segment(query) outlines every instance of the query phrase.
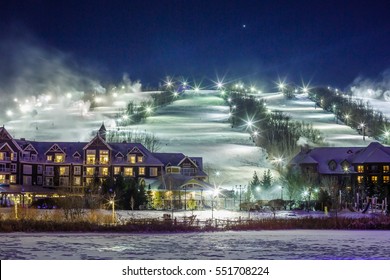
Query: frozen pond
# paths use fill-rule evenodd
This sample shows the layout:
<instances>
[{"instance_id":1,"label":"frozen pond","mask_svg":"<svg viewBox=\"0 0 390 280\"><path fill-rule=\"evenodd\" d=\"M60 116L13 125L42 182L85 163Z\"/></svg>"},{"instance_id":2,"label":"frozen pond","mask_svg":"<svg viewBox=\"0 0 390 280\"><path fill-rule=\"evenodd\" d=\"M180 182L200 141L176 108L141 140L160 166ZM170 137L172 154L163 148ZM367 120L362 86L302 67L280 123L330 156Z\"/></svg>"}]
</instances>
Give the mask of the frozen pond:
<instances>
[{"instance_id":1,"label":"frozen pond","mask_svg":"<svg viewBox=\"0 0 390 280\"><path fill-rule=\"evenodd\" d=\"M0 259L36 259L40 260L49 259L73 260L86 259L181 259L246 259L250 260L259 259L281 260L291 259L300 260L323 259L362 259L366 260L377 259L390 259L390 231L369 231L295 230L283 231L260 231L185 233L173 234L131 234L99 233L12 233L0 234L1 243L0 252Z\"/></svg>"}]
</instances>

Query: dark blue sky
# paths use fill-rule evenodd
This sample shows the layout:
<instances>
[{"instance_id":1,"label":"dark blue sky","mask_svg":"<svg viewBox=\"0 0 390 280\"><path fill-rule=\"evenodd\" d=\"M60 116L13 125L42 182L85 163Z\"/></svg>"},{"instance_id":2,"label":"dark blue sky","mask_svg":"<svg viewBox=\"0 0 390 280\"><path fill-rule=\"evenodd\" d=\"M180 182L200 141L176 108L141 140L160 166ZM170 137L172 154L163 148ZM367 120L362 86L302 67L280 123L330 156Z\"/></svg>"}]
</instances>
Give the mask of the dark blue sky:
<instances>
[{"instance_id":1,"label":"dark blue sky","mask_svg":"<svg viewBox=\"0 0 390 280\"><path fill-rule=\"evenodd\" d=\"M270 83L280 77L299 83L301 79L310 83L346 87L359 75L375 79L390 66L390 1L345 1L339 0L313 1L254 1L200 1L185 0L133 1L49 1L13 1L3 0L0 4L0 36L8 36L18 28L30 33L43 44L70 56L78 63L93 67L106 80L118 81L126 71L132 80L140 79L143 84L156 84L166 76L182 76L199 80L216 79L216 75L236 79L266 81Z\"/></svg>"}]
</instances>

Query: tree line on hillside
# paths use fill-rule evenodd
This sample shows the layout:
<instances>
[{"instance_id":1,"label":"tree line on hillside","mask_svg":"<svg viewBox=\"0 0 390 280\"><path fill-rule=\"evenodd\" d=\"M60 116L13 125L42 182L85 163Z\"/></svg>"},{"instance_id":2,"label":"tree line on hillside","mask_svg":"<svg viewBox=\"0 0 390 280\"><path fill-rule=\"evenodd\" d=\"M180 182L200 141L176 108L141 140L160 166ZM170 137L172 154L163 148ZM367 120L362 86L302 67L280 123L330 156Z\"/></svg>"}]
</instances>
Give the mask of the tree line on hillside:
<instances>
[{"instance_id":1,"label":"tree line on hillside","mask_svg":"<svg viewBox=\"0 0 390 280\"><path fill-rule=\"evenodd\" d=\"M346 95L339 91L334 91L331 89L319 87L310 89L309 98L314 101L317 106L335 114L335 121L341 120L345 124L356 130L361 134L365 136L370 136L387 144L390 144L390 138L388 133L386 133L390 127L390 121L382 112L374 110L370 104L360 99L355 99L348 95Z\"/></svg>"}]
</instances>

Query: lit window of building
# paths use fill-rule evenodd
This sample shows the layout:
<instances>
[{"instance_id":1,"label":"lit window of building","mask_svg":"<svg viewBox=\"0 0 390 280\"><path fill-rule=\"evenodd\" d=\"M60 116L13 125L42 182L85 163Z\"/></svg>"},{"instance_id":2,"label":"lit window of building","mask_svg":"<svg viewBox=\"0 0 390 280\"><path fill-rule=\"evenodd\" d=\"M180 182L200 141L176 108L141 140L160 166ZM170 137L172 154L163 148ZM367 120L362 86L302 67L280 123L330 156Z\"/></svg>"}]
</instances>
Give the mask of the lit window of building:
<instances>
[{"instance_id":1,"label":"lit window of building","mask_svg":"<svg viewBox=\"0 0 390 280\"><path fill-rule=\"evenodd\" d=\"M378 183L378 176L371 176L371 182L375 184L376 183Z\"/></svg>"},{"instance_id":2,"label":"lit window of building","mask_svg":"<svg viewBox=\"0 0 390 280\"><path fill-rule=\"evenodd\" d=\"M93 176L95 171L95 168L93 167L87 167L86 170L86 175L89 176Z\"/></svg>"},{"instance_id":3,"label":"lit window of building","mask_svg":"<svg viewBox=\"0 0 390 280\"><path fill-rule=\"evenodd\" d=\"M130 167L126 167L125 169L124 167L124 176L128 176L126 177L132 176L134 175L133 170L134 169Z\"/></svg>"},{"instance_id":4,"label":"lit window of building","mask_svg":"<svg viewBox=\"0 0 390 280\"><path fill-rule=\"evenodd\" d=\"M47 155L46 160L49 161L53 161L53 156L51 155Z\"/></svg>"},{"instance_id":5,"label":"lit window of building","mask_svg":"<svg viewBox=\"0 0 390 280\"><path fill-rule=\"evenodd\" d=\"M86 163L89 164L95 164L96 152L95 150L87 150L86 152L87 154Z\"/></svg>"},{"instance_id":6,"label":"lit window of building","mask_svg":"<svg viewBox=\"0 0 390 280\"><path fill-rule=\"evenodd\" d=\"M100 168L100 175L103 176L108 176L108 168L106 167L102 167L104 168Z\"/></svg>"},{"instance_id":7,"label":"lit window of building","mask_svg":"<svg viewBox=\"0 0 390 280\"><path fill-rule=\"evenodd\" d=\"M121 168L119 167L114 167L114 175L119 175L121 171Z\"/></svg>"},{"instance_id":8,"label":"lit window of building","mask_svg":"<svg viewBox=\"0 0 390 280\"><path fill-rule=\"evenodd\" d=\"M364 171L364 166L362 165L358 165L357 168L357 172L359 173L363 173Z\"/></svg>"},{"instance_id":9,"label":"lit window of building","mask_svg":"<svg viewBox=\"0 0 390 280\"><path fill-rule=\"evenodd\" d=\"M143 156L138 156L138 163L142 163L143 161Z\"/></svg>"},{"instance_id":10,"label":"lit window of building","mask_svg":"<svg viewBox=\"0 0 390 280\"><path fill-rule=\"evenodd\" d=\"M364 183L363 182L363 176L357 176L357 182L360 184Z\"/></svg>"},{"instance_id":11,"label":"lit window of building","mask_svg":"<svg viewBox=\"0 0 390 280\"><path fill-rule=\"evenodd\" d=\"M6 154L4 152L0 152L0 161L4 161L6 157Z\"/></svg>"},{"instance_id":12,"label":"lit window of building","mask_svg":"<svg viewBox=\"0 0 390 280\"><path fill-rule=\"evenodd\" d=\"M79 186L81 185L81 177L74 177L74 185Z\"/></svg>"},{"instance_id":13,"label":"lit window of building","mask_svg":"<svg viewBox=\"0 0 390 280\"><path fill-rule=\"evenodd\" d=\"M15 184L16 182L16 175L10 175L10 183L11 183Z\"/></svg>"},{"instance_id":14,"label":"lit window of building","mask_svg":"<svg viewBox=\"0 0 390 280\"><path fill-rule=\"evenodd\" d=\"M135 164L136 162L136 155L132 154L128 155L128 160L131 164Z\"/></svg>"},{"instance_id":15,"label":"lit window of building","mask_svg":"<svg viewBox=\"0 0 390 280\"><path fill-rule=\"evenodd\" d=\"M384 165L383 168L383 173L389 173L390 171L390 166L388 165Z\"/></svg>"},{"instance_id":16,"label":"lit window of building","mask_svg":"<svg viewBox=\"0 0 390 280\"><path fill-rule=\"evenodd\" d=\"M60 176L67 176L69 174L69 170L68 167L60 167L59 170Z\"/></svg>"},{"instance_id":17,"label":"lit window of building","mask_svg":"<svg viewBox=\"0 0 390 280\"><path fill-rule=\"evenodd\" d=\"M0 174L0 182L1 184L5 184L6 182L6 176L2 174Z\"/></svg>"},{"instance_id":18,"label":"lit window of building","mask_svg":"<svg viewBox=\"0 0 390 280\"><path fill-rule=\"evenodd\" d=\"M55 154L55 162L58 163L64 162L64 158L65 158L64 154Z\"/></svg>"},{"instance_id":19,"label":"lit window of building","mask_svg":"<svg viewBox=\"0 0 390 280\"><path fill-rule=\"evenodd\" d=\"M390 183L390 176L383 176L383 183L387 184Z\"/></svg>"},{"instance_id":20,"label":"lit window of building","mask_svg":"<svg viewBox=\"0 0 390 280\"><path fill-rule=\"evenodd\" d=\"M145 167L140 167L139 170L139 175L145 175Z\"/></svg>"},{"instance_id":21,"label":"lit window of building","mask_svg":"<svg viewBox=\"0 0 390 280\"><path fill-rule=\"evenodd\" d=\"M109 151L107 150L100 150L99 153L99 160L100 164L108 164L109 160Z\"/></svg>"}]
</instances>

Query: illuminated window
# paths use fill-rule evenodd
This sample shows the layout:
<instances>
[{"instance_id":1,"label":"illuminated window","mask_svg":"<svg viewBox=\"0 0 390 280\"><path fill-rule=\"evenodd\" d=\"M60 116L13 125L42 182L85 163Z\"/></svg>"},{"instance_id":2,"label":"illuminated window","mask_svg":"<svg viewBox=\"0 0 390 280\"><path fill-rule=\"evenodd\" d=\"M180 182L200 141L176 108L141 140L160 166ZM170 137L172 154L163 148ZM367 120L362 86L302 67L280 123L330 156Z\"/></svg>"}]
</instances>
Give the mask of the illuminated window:
<instances>
[{"instance_id":1,"label":"illuminated window","mask_svg":"<svg viewBox=\"0 0 390 280\"><path fill-rule=\"evenodd\" d=\"M124 176L128 176L126 177L132 176L134 175L133 170L134 169L130 167L126 167L125 169L124 167Z\"/></svg>"},{"instance_id":2,"label":"illuminated window","mask_svg":"<svg viewBox=\"0 0 390 280\"><path fill-rule=\"evenodd\" d=\"M86 160L87 164L95 164L96 152L95 150L87 150L87 156Z\"/></svg>"},{"instance_id":3,"label":"illuminated window","mask_svg":"<svg viewBox=\"0 0 390 280\"><path fill-rule=\"evenodd\" d=\"M69 168L67 167L60 167L59 170L60 176L67 176L69 173Z\"/></svg>"},{"instance_id":4,"label":"illuminated window","mask_svg":"<svg viewBox=\"0 0 390 280\"><path fill-rule=\"evenodd\" d=\"M100 168L100 175L103 176L108 176L108 168L106 167L102 167L104 168Z\"/></svg>"},{"instance_id":5,"label":"illuminated window","mask_svg":"<svg viewBox=\"0 0 390 280\"><path fill-rule=\"evenodd\" d=\"M364 171L364 166L362 165L358 165L357 168L357 172L359 173L363 173Z\"/></svg>"},{"instance_id":6,"label":"illuminated window","mask_svg":"<svg viewBox=\"0 0 390 280\"><path fill-rule=\"evenodd\" d=\"M10 155L11 161L16 161L17 159L17 153L11 153Z\"/></svg>"},{"instance_id":7,"label":"illuminated window","mask_svg":"<svg viewBox=\"0 0 390 280\"><path fill-rule=\"evenodd\" d=\"M16 183L16 175L10 175L10 183Z\"/></svg>"},{"instance_id":8,"label":"illuminated window","mask_svg":"<svg viewBox=\"0 0 390 280\"><path fill-rule=\"evenodd\" d=\"M140 167L139 170L139 175L145 175L145 167Z\"/></svg>"},{"instance_id":9,"label":"illuminated window","mask_svg":"<svg viewBox=\"0 0 390 280\"><path fill-rule=\"evenodd\" d=\"M99 160L100 164L107 164L109 161L109 151L107 150L100 150L99 153Z\"/></svg>"},{"instance_id":10,"label":"illuminated window","mask_svg":"<svg viewBox=\"0 0 390 280\"><path fill-rule=\"evenodd\" d=\"M93 167L87 167L86 170L86 175L89 176L93 176L95 171L95 168Z\"/></svg>"},{"instance_id":11,"label":"illuminated window","mask_svg":"<svg viewBox=\"0 0 390 280\"><path fill-rule=\"evenodd\" d=\"M65 158L64 154L55 154L55 162L59 163L64 162L64 158Z\"/></svg>"},{"instance_id":12,"label":"illuminated window","mask_svg":"<svg viewBox=\"0 0 390 280\"><path fill-rule=\"evenodd\" d=\"M121 168L119 167L114 167L114 175L119 175L121 171Z\"/></svg>"},{"instance_id":13,"label":"illuminated window","mask_svg":"<svg viewBox=\"0 0 390 280\"><path fill-rule=\"evenodd\" d=\"M357 180L359 184L362 184L363 182L363 176L357 176Z\"/></svg>"},{"instance_id":14,"label":"illuminated window","mask_svg":"<svg viewBox=\"0 0 390 280\"><path fill-rule=\"evenodd\" d=\"M150 167L150 176L153 177L157 176L158 172L157 168L156 167L152 167L151 169Z\"/></svg>"},{"instance_id":15,"label":"illuminated window","mask_svg":"<svg viewBox=\"0 0 390 280\"><path fill-rule=\"evenodd\" d=\"M383 176L383 183L388 184L386 183L390 183L390 176Z\"/></svg>"},{"instance_id":16,"label":"illuminated window","mask_svg":"<svg viewBox=\"0 0 390 280\"><path fill-rule=\"evenodd\" d=\"M374 183L378 183L378 176L371 176L371 182Z\"/></svg>"},{"instance_id":17,"label":"illuminated window","mask_svg":"<svg viewBox=\"0 0 390 280\"><path fill-rule=\"evenodd\" d=\"M79 186L81 185L81 177L74 177L74 185Z\"/></svg>"},{"instance_id":18,"label":"illuminated window","mask_svg":"<svg viewBox=\"0 0 390 280\"><path fill-rule=\"evenodd\" d=\"M131 164L135 164L136 162L136 155L132 154L128 155L128 160Z\"/></svg>"},{"instance_id":19,"label":"illuminated window","mask_svg":"<svg viewBox=\"0 0 390 280\"><path fill-rule=\"evenodd\" d=\"M6 157L6 154L3 152L1 152L0 155L0 161L4 161Z\"/></svg>"},{"instance_id":20,"label":"illuminated window","mask_svg":"<svg viewBox=\"0 0 390 280\"><path fill-rule=\"evenodd\" d=\"M6 179L5 175L1 174L0 175L0 183L4 184L5 182L6 184Z\"/></svg>"},{"instance_id":21,"label":"illuminated window","mask_svg":"<svg viewBox=\"0 0 390 280\"><path fill-rule=\"evenodd\" d=\"M389 165L385 165L384 167L383 165L383 173L389 173L390 171L390 166Z\"/></svg>"},{"instance_id":22,"label":"illuminated window","mask_svg":"<svg viewBox=\"0 0 390 280\"><path fill-rule=\"evenodd\" d=\"M143 156L138 156L138 162L141 163L143 162Z\"/></svg>"},{"instance_id":23,"label":"illuminated window","mask_svg":"<svg viewBox=\"0 0 390 280\"><path fill-rule=\"evenodd\" d=\"M46 160L49 161L53 161L53 156L51 155L47 155L47 156Z\"/></svg>"},{"instance_id":24,"label":"illuminated window","mask_svg":"<svg viewBox=\"0 0 390 280\"><path fill-rule=\"evenodd\" d=\"M89 186L93 185L93 180L95 179L91 178L86 178L86 185Z\"/></svg>"}]
</instances>

